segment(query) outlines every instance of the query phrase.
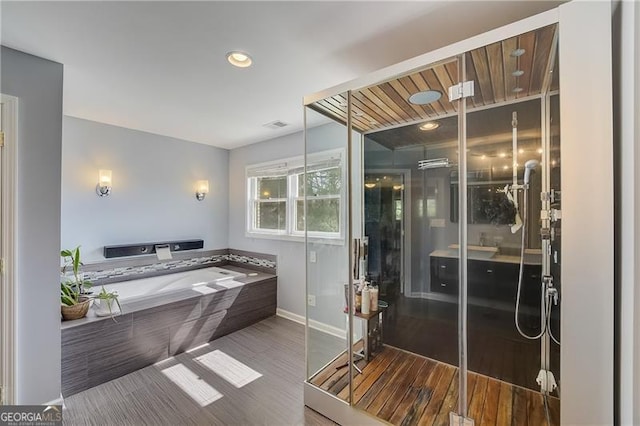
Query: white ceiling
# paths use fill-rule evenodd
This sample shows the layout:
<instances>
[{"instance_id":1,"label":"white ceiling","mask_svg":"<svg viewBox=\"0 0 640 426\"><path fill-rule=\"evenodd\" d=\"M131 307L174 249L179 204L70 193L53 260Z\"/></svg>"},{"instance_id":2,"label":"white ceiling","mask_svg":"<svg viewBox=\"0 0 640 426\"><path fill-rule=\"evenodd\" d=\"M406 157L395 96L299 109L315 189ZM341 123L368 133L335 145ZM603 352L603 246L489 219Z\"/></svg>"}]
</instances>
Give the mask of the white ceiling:
<instances>
[{"instance_id":1,"label":"white ceiling","mask_svg":"<svg viewBox=\"0 0 640 426\"><path fill-rule=\"evenodd\" d=\"M378 69L527 16L555 7L559 2L521 1L487 2L367 2L363 1L341 2L318 1L260 2L81 2L1 2L1 41L4 45L65 64L64 93L64 114L229 149L301 130L303 125L302 97ZM254 65L246 69L235 68L226 62L225 53L235 49L247 51L253 56ZM275 120L281 120L291 125L277 131L262 126Z\"/></svg>"}]
</instances>

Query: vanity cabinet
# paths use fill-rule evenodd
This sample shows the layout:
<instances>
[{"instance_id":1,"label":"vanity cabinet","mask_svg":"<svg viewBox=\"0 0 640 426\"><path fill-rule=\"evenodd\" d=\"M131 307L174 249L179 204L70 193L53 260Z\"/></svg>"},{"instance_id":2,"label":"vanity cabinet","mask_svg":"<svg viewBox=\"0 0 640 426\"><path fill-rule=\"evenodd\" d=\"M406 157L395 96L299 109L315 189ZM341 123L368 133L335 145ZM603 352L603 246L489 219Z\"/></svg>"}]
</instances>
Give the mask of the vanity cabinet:
<instances>
[{"instance_id":1,"label":"vanity cabinet","mask_svg":"<svg viewBox=\"0 0 640 426\"><path fill-rule=\"evenodd\" d=\"M517 293L519 263L497 262L489 260L468 260L468 297L503 302L515 302ZM433 292L451 295L459 295L458 258L431 256L431 291ZM521 302L526 305L535 306L539 304L540 295L541 265L524 264L523 279L521 294Z\"/></svg>"}]
</instances>

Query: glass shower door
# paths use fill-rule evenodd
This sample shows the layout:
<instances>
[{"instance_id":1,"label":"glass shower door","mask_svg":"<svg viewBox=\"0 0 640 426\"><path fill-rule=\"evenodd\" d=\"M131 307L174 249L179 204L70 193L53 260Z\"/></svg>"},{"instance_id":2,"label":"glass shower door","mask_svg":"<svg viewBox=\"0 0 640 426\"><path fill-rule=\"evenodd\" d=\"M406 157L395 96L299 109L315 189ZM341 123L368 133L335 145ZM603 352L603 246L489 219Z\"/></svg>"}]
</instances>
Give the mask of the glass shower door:
<instances>
[{"instance_id":1,"label":"glass shower door","mask_svg":"<svg viewBox=\"0 0 640 426\"><path fill-rule=\"evenodd\" d=\"M556 161L550 153L550 113L549 94L552 90L556 59L557 25L551 25L467 52L464 56L466 79L474 82L474 94L466 99L466 127L463 150L466 157L466 266L467 351L468 380L466 415L478 422L486 420L502 422L505 415L514 423L544 424L559 422L559 400L545 396L552 393L551 362L549 323L557 320L557 310L551 311L546 287L553 272L549 269L548 230L544 218L548 215L549 173Z\"/></svg>"},{"instance_id":2,"label":"glass shower door","mask_svg":"<svg viewBox=\"0 0 640 426\"><path fill-rule=\"evenodd\" d=\"M452 58L375 85L353 91L354 125L360 120L364 136L364 237L369 239L366 280L378 285L381 304L384 346L374 353L361 374L353 379L354 392L353 406L392 424L448 424L450 411L458 411L459 363L459 243L457 203L451 200L451 188L458 184L458 101L448 101L447 90L458 82L458 60Z\"/></svg>"},{"instance_id":3,"label":"glass shower door","mask_svg":"<svg viewBox=\"0 0 640 426\"><path fill-rule=\"evenodd\" d=\"M296 205L288 207L296 210L296 231L306 242L307 360L307 381L324 391L346 401L348 396L349 368L348 358L349 348L348 341L349 319L347 311L349 294L345 290L349 273L348 217L347 188L347 146L349 138L346 122L328 118L324 112L328 110L340 113L342 118L346 118L347 93L310 104L305 109L305 166L296 180L298 195Z\"/></svg>"}]
</instances>

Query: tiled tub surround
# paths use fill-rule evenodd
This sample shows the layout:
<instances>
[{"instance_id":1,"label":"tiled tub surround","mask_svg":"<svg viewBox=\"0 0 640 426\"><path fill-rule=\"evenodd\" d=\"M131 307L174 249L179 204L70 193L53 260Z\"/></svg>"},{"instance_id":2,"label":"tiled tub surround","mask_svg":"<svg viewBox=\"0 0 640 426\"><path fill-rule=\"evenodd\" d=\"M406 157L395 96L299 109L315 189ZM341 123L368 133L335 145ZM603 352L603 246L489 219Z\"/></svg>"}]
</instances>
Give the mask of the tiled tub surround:
<instances>
[{"instance_id":1,"label":"tiled tub surround","mask_svg":"<svg viewBox=\"0 0 640 426\"><path fill-rule=\"evenodd\" d=\"M154 255L139 256L86 264L82 267L83 277L98 286L104 284L156 276L208 267L229 265L244 266L267 273L276 274L276 256L267 254L230 249L181 252L172 253L174 259L161 261Z\"/></svg>"},{"instance_id":2,"label":"tiled tub surround","mask_svg":"<svg viewBox=\"0 0 640 426\"><path fill-rule=\"evenodd\" d=\"M116 317L116 322L109 318L99 318L91 311L87 318L74 321L62 322L62 395L68 396L124 375L232 332L275 314L277 298L277 280L276 275L228 264L223 268L247 275L230 281L170 292L157 296L133 299L122 303L122 314ZM211 291L218 290L212 293L203 287L209 287ZM135 281L127 284L135 285Z\"/></svg>"}]
</instances>

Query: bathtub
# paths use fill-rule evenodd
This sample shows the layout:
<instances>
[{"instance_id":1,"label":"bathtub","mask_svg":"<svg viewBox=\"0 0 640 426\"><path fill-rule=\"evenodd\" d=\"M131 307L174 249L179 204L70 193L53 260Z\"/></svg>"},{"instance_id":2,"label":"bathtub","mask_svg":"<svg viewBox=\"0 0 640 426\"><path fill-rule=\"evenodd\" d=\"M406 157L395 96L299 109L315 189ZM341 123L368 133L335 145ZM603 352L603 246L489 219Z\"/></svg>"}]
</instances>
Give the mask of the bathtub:
<instances>
[{"instance_id":1,"label":"bathtub","mask_svg":"<svg viewBox=\"0 0 640 426\"><path fill-rule=\"evenodd\" d=\"M234 280L237 278L246 277L246 274L218 267L211 267L200 269L175 273L153 277L131 280L123 282L107 284L93 288L94 295L100 292L103 286L107 292L117 292L121 304L163 294L191 289L203 294L214 293L219 290L232 288L244 285Z\"/></svg>"}]
</instances>

